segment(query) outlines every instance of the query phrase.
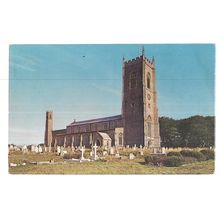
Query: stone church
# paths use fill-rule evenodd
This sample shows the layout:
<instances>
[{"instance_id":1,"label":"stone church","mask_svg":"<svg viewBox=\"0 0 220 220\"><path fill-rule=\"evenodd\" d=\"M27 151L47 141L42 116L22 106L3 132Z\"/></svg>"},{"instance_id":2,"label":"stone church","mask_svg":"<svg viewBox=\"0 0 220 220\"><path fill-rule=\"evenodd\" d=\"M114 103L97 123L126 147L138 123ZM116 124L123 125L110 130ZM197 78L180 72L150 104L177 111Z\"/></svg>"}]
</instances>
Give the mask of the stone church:
<instances>
[{"instance_id":1,"label":"stone church","mask_svg":"<svg viewBox=\"0 0 220 220\"><path fill-rule=\"evenodd\" d=\"M46 112L45 145L50 147L63 146L84 146L88 147L95 144L99 146L127 146L125 145L135 146L160 147L159 123L158 116L157 100L156 79L155 62L154 57L151 61L145 56L143 47L142 51L142 55L131 60L126 61L123 57L123 83L122 106L122 113L119 115L82 121L74 121L61 130L53 130L53 112L50 111Z\"/></svg>"}]
</instances>

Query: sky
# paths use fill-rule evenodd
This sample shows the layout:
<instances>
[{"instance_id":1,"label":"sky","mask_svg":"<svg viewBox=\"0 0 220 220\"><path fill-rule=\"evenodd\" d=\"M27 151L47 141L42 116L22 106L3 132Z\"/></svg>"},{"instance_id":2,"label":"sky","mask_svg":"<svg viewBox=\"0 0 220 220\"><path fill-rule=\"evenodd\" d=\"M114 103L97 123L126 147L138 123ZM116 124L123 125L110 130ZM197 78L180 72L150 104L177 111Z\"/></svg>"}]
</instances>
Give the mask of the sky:
<instances>
[{"instance_id":1,"label":"sky","mask_svg":"<svg viewBox=\"0 0 220 220\"><path fill-rule=\"evenodd\" d=\"M54 129L60 129L64 128L74 120L83 120L116 115L121 113L122 89L122 59L124 55L126 60L134 58L141 54L142 45L134 44L110 45L79 45L11 45L9 53L9 143L20 144L34 144L43 143L44 135L46 111L52 110L54 115ZM156 72L159 116L171 117L176 119L185 118L195 115L214 116L215 50L214 45L210 44L144 44L145 54L150 60L154 55L156 66Z\"/></svg>"}]
</instances>

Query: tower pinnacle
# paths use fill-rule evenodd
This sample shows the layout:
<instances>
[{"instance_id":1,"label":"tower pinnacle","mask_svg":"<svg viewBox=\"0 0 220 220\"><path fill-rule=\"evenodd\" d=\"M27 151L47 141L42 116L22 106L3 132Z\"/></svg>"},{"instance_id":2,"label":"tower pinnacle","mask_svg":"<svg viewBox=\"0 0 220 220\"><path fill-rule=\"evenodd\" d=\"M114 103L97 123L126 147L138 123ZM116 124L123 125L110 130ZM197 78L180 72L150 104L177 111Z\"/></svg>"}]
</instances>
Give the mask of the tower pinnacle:
<instances>
[{"instance_id":1,"label":"tower pinnacle","mask_svg":"<svg viewBox=\"0 0 220 220\"><path fill-rule=\"evenodd\" d=\"M142 56L146 55L143 53L145 53L144 48L144 46L142 46Z\"/></svg>"},{"instance_id":2,"label":"tower pinnacle","mask_svg":"<svg viewBox=\"0 0 220 220\"><path fill-rule=\"evenodd\" d=\"M152 60L153 65L155 63L155 59L153 55Z\"/></svg>"}]
</instances>

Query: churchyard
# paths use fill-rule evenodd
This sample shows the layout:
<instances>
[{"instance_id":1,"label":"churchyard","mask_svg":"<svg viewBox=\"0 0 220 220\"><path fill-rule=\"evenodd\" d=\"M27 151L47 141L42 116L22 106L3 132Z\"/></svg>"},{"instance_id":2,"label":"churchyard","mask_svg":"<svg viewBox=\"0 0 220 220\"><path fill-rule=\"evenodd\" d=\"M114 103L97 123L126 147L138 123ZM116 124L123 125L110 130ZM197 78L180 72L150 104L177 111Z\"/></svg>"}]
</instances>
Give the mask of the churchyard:
<instances>
[{"instance_id":1,"label":"churchyard","mask_svg":"<svg viewBox=\"0 0 220 220\"><path fill-rule=\"evenodd\" d=\"M192 149L186 148L148 148L140 146L138 147L134 146L118 147L103 147L93 146L92 148L78 147L63 147L57 146L56 149L51 149L41 146L18 146L20 147L9 145L9 173L14 174L212 174L214 171L214 149L206 148L196 148Z\"/></svg>"}]
</instances>

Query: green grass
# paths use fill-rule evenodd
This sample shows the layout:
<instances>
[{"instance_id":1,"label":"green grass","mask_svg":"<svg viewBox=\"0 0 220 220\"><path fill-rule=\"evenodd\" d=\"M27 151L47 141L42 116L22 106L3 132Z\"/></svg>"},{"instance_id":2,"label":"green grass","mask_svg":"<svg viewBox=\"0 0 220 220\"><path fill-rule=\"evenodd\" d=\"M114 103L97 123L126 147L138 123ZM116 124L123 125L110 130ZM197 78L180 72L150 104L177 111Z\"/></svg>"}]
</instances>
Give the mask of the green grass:
<instances>
[{"instance_id":1,"label":"green grass","mask_svg":"<svg viewBox=\"0 0 220 220\"><path fill-rule=\"evenodd\" d=\"M144 157L139 157L134 160L122 160L109 157L108 160L89 162L81 162L83 163L75 162L63 164L37 165L28 164L25 166L9 167L9 173L14 174L212 174L214 171L214 160L203 161L201 162L197 162L178 167L161 167L145 165L144 162ZM20 152L14 152L9 154L9 162L17 163L21 163L25 161L46 161L52 159L56 161L62 161L62 158L57 156L53 153L41 154L26 154L24 155Z\"/></svg>"}]
</instances>

